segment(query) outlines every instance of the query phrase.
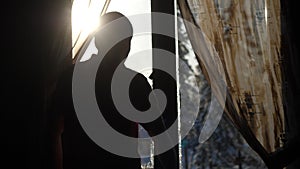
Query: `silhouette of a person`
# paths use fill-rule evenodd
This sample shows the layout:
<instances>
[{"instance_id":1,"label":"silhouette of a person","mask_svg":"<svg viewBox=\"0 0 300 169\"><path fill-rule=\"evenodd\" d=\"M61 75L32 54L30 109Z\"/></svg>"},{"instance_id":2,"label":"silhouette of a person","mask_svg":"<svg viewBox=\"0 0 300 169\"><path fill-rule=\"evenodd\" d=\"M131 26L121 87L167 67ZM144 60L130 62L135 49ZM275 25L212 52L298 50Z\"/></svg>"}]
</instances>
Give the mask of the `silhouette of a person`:
<instances>
[{"instance_id":1,"label":"silhouette of a person","mask_svg":"<svg viewBox=\"0 0 300 169\"><path fill-rule=\"evenodd\" d=\"M113 154L103 149L94 143L88 136L82 128L77 118L74 108L72 98L72 77L74 65L64 72L58 82L54 96L53 115L52 117L53 121L52 134L55 165L54 168L75 169L91 169L110 168L117 169L121 168L136 169L141 168L140 159L123 157ZM129 34L130 36L120 41L111 48L106 54L102 60L97 73L95 85L95 92L99 108L105 119L114 129L123 134L133 137L138 137L138 124L123 117L117 110L112 99L111 88L111 84L114 73L118 65L122 72L136 74L130 84L129 91L129 95L131 102L136 109L142 111L148 110L151 106L148 100L149 93L151 92L151 88L147 80L143 75L125 67L124 63L121 63L127 56L130 50L130 43L133 33L132 26L127 18L119 27L104 33L100 30L95 36L95 43L99 53L102 49L103 45L109 41L113 40L113 35L121 31ZM117 12L111 12L101 16L101 23L104 25L125 16ZM88 62L92 62L94 57L100 57L94 54ZM155 128L162 128L162 126L156 125ZM146 130L150 130L148 126L145 125ZM157 134L159 132L152 132Z\"/></svg>"}]
</instances>

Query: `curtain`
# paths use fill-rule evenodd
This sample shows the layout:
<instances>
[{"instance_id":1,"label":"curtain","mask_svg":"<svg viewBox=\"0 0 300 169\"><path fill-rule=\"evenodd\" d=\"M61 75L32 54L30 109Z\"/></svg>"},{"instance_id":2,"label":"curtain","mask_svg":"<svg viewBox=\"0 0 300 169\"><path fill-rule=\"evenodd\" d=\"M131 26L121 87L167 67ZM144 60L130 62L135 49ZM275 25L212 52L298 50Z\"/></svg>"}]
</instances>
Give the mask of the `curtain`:
<instances>
[{"instance_id":1,"label":"curtain","mask_svg":"<svg viewBox=\"0 0 300 169\"><path fill-rule=\"evenodd\" d=\"M188 35L202 71L212 86L218 89L221 86L212 82L212 78L219 78L209 76L208 70L210 66L216 66L221 75L224 71L222 78L227 90L225 112L247 141L250 146L267 162L270 153L282 148L285 141L285 127L284 110L282 89L283 89L281 42L281 12L280 0L257 0L253 1L243 0L239 1L231 0L183 0L178 2L181 14L184 20ZM214 62L214 65L203 63L206 57L218 57L221 62ZM215 90L215 94L222 101L220 90ZM208 50L209 54L203 54L204 45ZM196 29L190 24L195 25Z\"/></svg>"}]
</instances>

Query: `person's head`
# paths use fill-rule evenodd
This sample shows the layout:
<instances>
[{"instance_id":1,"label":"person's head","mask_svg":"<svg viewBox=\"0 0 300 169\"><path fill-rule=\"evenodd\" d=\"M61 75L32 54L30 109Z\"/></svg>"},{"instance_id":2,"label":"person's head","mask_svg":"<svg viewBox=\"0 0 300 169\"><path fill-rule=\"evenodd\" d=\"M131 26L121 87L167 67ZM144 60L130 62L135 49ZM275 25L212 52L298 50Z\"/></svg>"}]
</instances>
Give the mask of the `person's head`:
<instances>
[{"instance_id":1,"label":"person's head","mask_svg":"<svg viewBox=\"0 0 300 169\"><path fill-rule=\"evenodd\" d=\"M116 56L113 57L122 57L123 60L128 55L130 48L130 42L132 38L133 34L133 29L131 24L129 20L122 14L118 12L109 12L100 17L100 27L99 31L95 34L95 42L97 49L101 51L101 49L104 45L104 44L115 40L117 36L123 34L128 35L128 38L117 40L115 45L110 49L110 53L114 53ZM113 23L110 25L108 24Z\"/></svg>"}]
</instances>

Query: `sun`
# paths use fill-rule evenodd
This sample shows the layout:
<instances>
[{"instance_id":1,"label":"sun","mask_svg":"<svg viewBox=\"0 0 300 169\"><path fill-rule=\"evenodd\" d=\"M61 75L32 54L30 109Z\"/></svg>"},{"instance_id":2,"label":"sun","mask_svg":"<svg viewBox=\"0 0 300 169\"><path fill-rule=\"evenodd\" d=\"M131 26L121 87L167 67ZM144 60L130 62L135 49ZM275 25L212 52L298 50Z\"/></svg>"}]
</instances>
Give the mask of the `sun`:
<instances>
[{"instance_id":1,"label":"sun","mask_svg":"<svg viewBox=\"0 0 300 169\"><path fill-rule=\"evenodd\" d=\"M110 1L106 0L74 0L73 2L71 16L72 14L72 41L73 51L72 51L74 59L74 57L83 43L90 33L94 31L99 25L99 18L103 9L103 7Z\"/></svg>"}]
</instances>

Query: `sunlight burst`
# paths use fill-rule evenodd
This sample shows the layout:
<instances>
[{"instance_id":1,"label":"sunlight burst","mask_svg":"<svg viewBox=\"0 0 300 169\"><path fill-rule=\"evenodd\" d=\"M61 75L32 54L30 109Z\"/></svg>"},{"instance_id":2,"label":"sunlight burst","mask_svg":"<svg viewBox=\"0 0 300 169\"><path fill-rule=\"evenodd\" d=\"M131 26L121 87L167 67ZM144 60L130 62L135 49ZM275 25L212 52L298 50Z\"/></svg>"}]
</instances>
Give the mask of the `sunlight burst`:
<instances>
[{"instance_id":1,"label":"sunlight burst","mask_svg":"<svg viewBox=\"0 0 300 169\"><path fill-rule=\"evenodd\" d=\"M89 34L96 29L99 25L99 17L101 13L103 7L105 3L105 0L74 0L72 8L72 38L73 54L73 58L78 51L80 47L83 43Z\"/></svg>"}]
</instances>

